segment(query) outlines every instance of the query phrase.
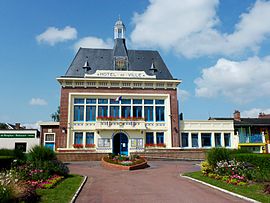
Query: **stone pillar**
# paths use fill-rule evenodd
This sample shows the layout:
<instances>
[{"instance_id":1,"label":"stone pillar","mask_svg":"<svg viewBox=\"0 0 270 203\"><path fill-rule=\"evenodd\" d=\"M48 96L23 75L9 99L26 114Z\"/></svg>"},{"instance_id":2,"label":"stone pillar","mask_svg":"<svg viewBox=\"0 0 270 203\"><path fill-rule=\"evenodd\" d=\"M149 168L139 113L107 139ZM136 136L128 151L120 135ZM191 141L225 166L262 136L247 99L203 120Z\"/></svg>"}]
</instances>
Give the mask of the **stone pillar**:
<instances>
[{"instance_id":1,"label":"stone pillar","mask_svg":"<svg viewBox=\"0 0 270 203\"><path fill-rule=\"evenodd\" d=\"M266 143L264 132L262 132L262 143Z\"/></svg>"},{"instance_id":2,"label":"stone pillar","mask_svg":"<svg viewBox=\"0 0 270 203\"><path fill-rule=\"evenodd\" d=\"M82 142L83 146L85 146L86 140L86 132L83 132L83 138Z\"/></svg>"},{"instance_id":3,"label":"stone pillar","mask_svg":"<svg viewBox=\"0 0 270 203\"><path fill-rule=\"evenodd\" d=\"M214 132L211 132L211 147L215 147L215 137Z\"/></svg>"},{"instance_id":4,"label":"stone pillar","mask_svg":"<svg viewBox=\"0 0 270 203\"><path fill-rule=\"evenodd\" d=\"M192 139L191 132L189 132L188 135L188 148L192 148Z\"/></svg>"},{"instance_id":5,"label":"stone pillar","mask_svg":"<svg viewBox=\"0 0 270 203\"><path fill-rule=\"evenodd\" d=\"M221 135L221 147L225 147L224 136L224 132L222 132Z\"/></svg>"},{"instance_id":6,"label":"stone pillar","mask_svg":"<svg viewBox=\"0 0 270 203\"><path fill-rule=\"evenodd\" d=\"M198 132L198 148L202 148L202 145L201 134L202 133Z\"/></svg>"}]
</instances>

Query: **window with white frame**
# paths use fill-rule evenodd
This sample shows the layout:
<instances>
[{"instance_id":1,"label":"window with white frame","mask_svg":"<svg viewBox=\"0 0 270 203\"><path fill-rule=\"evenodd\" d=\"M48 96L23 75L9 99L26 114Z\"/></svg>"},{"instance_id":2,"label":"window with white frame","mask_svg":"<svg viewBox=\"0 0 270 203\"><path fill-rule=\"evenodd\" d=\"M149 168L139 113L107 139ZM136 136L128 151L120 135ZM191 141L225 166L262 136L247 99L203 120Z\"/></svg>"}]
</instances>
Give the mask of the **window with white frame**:
<instances>
[{"instance_id":1,"label":"window with white frame","mask_svg":"<svg viewBox=\"0 0 270 203\"><path fill-rule=\"evenodd\" d=\"M141 138L132 138L131 141L131 147L143 147L143 139Z\"/></svg>"},{"instance_id":2,"label":"window with white frame","mask_svg":"<svg viewBox=\"0 0 270 203\"><path fill-rule=\"evenodd\" d=\"M45 133L44 136L44 146L53 150L55 149L55 134L53 133Z\"/></svg>"},{"instance_id":3,"label":"window with white frame","mask_svg":"<svg viewBox=\"0 0 270 203\"><path fill-rule=\"evenodd\" d=\"M111 139L109 138L99 138L98 141L98 147L110 147L110 143Z\"/></svg>"},{"instance_id":4,"label":"window with white frame","mask_svg":"<svg viewBox=\"0 0 270 203\"><path fill-rule=\"evenodd\" d=\"M131 117L138 118L144 117L146 122L164 122L166 119L166 112L165 99L143 98L136 97L134 98L126 97L128 98L123 98L119 101L112 97L108 98L104 97L95 98L91 97L92 98L86 97L73 98L73 122L95 122L97 117L109 117L107 116L118 118L118 117L127 118Z\"/></svg>"}]
</instances>

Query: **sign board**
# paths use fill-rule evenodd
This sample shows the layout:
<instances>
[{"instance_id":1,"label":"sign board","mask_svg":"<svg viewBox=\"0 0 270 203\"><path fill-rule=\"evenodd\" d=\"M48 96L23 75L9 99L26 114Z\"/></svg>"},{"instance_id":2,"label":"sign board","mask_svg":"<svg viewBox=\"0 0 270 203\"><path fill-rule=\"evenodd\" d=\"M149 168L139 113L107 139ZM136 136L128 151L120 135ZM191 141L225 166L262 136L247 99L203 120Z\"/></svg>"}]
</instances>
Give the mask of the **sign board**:
<instances>
[{"instance_id":1,"label":"sign board","mask_svg":"<svg viewBox=\"0 0 270 203\"><path fill-rule=\"evenodd\" d=\"M104 78L127 78L144 79L155 79L156 77L155 75L151 76L146 74L145 71L125 71L107 70L98 70L93 74L85 74L85 77L89 77Z\"/></svg>"},{"instance_id":2,"label":"sign board","mask_svg":"<svg viewBox=\"0 0 270 203\"><path fill-rule=\"evenodd\" d=\"M21 134L15 133L17 134L13 133L15 134L7 133L0 133L0 138L35 138L35 134Z\"/></svg>"}]
</instances>

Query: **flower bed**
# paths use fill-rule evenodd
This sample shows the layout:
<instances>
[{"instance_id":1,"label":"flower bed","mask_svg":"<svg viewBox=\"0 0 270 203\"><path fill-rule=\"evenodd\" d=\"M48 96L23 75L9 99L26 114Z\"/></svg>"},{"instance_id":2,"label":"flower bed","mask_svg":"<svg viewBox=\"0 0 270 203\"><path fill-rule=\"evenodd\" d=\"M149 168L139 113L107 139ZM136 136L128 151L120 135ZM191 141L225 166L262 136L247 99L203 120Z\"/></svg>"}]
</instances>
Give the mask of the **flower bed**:
<instances>
[{"instance_id":1,"label":"flower bed","mask_svg":"<svg viewBox=\"0 0 270 203\"><path fill-rule=\"evenodd\" d=\"M145 147L148 148L165 148L166 146L166 144L164 143L161 143L157 144L145 144Z\"/></svg>"},{"instance_id":2,"label":"flower bed","mask_svg":"<svg viewBox=\"0 0 270 203\"><path fill-rule=\"evenodd\" d=\"M69 170L65 164L60 161L56 159L55 153L51 150L40 146L35 146L37 147L32 148L27 156L27 159L17 159L13 161L11 169L4 172L0 174L0 202L35 202L38 197L36 193L36 189L48 189L54 187L65 177L67 177Z\"/></svg>"},{"instance_id":3,"label":"flower bed","mask_svg":"<svg viewBox=\"0 0 270 203\"><path fill-rule=\"evenodd\" d=\"M86 143L85 148L95 148L95 144L87 144Z\"/></svg>"},{"instance_id":4,"label":"flower bed","mask_svg":"<svg viewBox=\"0 0 270 203\"><path fill-rule=\"evenodd\" d=\"M83 148L83 144L73 144L73 147L76 148Z\"/></svg>"},{"instance_id":5,"label":"flower bed","mask_svg":"<svg viewBox=\"0 0 270 203\"><path fill-rule=\"evenodd\" d=\"M131 157L125 156L119 156L109 155L107 156L102 158L102 166L106 167L107 168L113 168L123 170L133 170L142 169L148 167L147 162L145 159L136 155L130 156Z\"/></svg>"}]
</instances>

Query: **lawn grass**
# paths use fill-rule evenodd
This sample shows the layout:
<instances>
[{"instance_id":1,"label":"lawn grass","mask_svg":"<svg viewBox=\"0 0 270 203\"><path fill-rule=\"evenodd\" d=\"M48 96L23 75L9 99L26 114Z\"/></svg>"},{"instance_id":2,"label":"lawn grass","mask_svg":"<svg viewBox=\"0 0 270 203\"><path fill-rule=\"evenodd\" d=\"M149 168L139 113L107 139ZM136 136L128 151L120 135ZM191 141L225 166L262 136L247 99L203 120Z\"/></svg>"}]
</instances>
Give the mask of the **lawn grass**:
<instances>
[{"instance_id":1,"label":"lawn grass","mask_svg":"<svg viewBox=\"0 0 270 203\"><path fill-rule=\"evenodd\" d=\"M53 189L38 189L36 190L37 194L41 196L40 202L45 203L57 203L61 202L62 203L66 203L70 202L73 196L76 192L82 182L83 178L82 176L76 175L69 175L69 176Z\"/></svg>"},{"instance_id":2,"label":"lawn grass","mask_svg":"<svg viewBox=\"0 0 270 203\"><path fill-rule=\"evenodd\" d=\"M213 185L227 190L253 199L258 201L266 203L270 203L270 195L266 194L263 193L264 185L261 183L256 183L244 186L236 186L231 184L227 184L226 182L207 177L208 176L203 176L201 172L199 171L196 172L186 173L185 172L184 176L192 177L193 178L207 183Z\"/></svg>"}]
</instances>

